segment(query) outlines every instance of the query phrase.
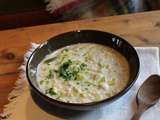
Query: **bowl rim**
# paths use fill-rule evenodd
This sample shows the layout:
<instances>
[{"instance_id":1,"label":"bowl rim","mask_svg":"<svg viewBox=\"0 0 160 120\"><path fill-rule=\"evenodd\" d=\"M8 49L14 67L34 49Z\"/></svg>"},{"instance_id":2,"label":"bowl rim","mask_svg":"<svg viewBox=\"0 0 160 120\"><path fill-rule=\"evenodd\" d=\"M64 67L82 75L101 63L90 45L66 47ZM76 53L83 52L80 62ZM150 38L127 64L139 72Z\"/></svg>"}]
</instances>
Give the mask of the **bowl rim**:
<instances>
[{"instance_id":1,"label":"bowl rim","mask_svg":"<svg viewBox=\"0 0 160 120\"><path fill-rule=\"evenodd\" d=\"M122 96L129 91L129 89L133 86L137 79L139 75L140 69L140 62L139 57L136 50L135 49L130 43L121 37L119 37L119 36L108 32L97 30L88 29L84 29L82 30L77 30L61 33L48 39L46 42L44 42L37 47L31 54L27 61L26 68L26 76L29 83L31 87L34 90L42 97L44 97L47 101L52 103L53 102L57 104L69 105L74 106L85 106L83 107L87 106L91 106L107 102L109 102L113 101ZM135 77L134 75L134 80L131 81L123 90L116 94L111 97L103 99L99 101L95 101L86 103L71 103L67 102L59 101L48 96L43 93L37 88L33 85L30 79L29 74L29 64L32 59L32 58L37 51L44 45L48 43L48 41L49 41L55 38L56 37L60 36L64 34L72 33L76 33L79 32L99 32L114 36L114 37L118 38L128 46L134 51L137 62L137 69ZM70 45L72 45L71 43Z\"/></svg>"}]
</instances>

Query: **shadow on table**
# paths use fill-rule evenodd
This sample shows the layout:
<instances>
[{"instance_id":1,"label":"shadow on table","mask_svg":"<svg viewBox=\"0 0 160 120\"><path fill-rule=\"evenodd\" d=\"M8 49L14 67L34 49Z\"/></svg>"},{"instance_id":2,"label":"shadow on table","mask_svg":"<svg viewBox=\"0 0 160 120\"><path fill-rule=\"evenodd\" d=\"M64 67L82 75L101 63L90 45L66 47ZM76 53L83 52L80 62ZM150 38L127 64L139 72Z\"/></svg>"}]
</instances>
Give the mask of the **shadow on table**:
<instances>
[{"instance_id":1,"label":"shadow on table","mask_svg":"<svg viewBox=\"0 0 160 120\"><path fill-rule=\"evenodd\" d=\"M28 102L27 100L26 111L27 112L26 115L27 120L48 120L52 119L57 120L61 119L78 120L95 120L100 118L101 116L101 114L100 113L96 114L97 112L97 110L87 111L81 111L71 110L60 108L56 106L54 106L49 103L43 103L45 102L38 98L40 97L38 96L33 93L32 92L32 97L29 97Z\"/></svg>"}]
</instances>

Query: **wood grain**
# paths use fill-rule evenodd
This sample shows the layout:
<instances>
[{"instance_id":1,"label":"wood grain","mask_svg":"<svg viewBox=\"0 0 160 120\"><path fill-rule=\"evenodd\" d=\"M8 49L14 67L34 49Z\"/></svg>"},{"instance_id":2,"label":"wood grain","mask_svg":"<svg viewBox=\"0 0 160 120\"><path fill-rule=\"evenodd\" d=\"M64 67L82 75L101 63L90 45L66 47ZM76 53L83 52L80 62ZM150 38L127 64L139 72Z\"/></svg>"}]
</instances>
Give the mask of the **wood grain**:
<instances>
[{"instance_id":1,"label":"wood grain","mask_svg":"<svg viewBox=\"0 0 160 120\"><path fill-rule=\"evenodd\" d=\"M0 112L2 111L2 107L6 102L7 104L7 96L10 91L11 91L18 76L18 71L19 73L18 67L22 64L23 60L23 57L26 52L30 47L30 43L33 42L37 43L41 43L45 41L51 37L59 34L65 32L73 30L92 29L104 31L113 33L119 35L124 38L132 44L132 45L137 46L160 46L160 11L153 11L155 12L150 12L135 14L125 15L121 16L107 17L92 19L76 21L62 23L54 24L41 25L37 26L21 28L13 29L2 31L0 31Z\"/></svg>"}]
</instances>

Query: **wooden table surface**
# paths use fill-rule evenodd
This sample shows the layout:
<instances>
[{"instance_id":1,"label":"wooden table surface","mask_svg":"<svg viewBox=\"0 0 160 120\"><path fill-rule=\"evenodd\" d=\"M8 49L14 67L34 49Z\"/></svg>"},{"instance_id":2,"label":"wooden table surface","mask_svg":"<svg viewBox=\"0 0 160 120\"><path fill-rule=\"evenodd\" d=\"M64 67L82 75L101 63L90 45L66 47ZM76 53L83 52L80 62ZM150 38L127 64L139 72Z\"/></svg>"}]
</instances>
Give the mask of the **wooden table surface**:
<instances>
[{"instance_id":1,"label":"wooden table surface","mask_svg":"<svg viewBox=\"0 0 160 120\"><path fill-rule=\"evenodd\" d=\"M13 89L15 81L16 81L19 75L19 71L18 69L20 65L21 65L23 61L23 57L27 50L30 48L31 42L41 43L45 41L51 37L61 33L73 30L90 29L94 29L113 33L118 35L124 38L129 41L132 45L137 46L160 46L160 11L154 11L152 12L141 13L135 14L125 15L119 16L107 17L92 19L78 21L61 23L55 24L50 24L30 27L14 29L2 31L0 31L0 112L2 112L3 105L7 103L7 97L10 91Z\"/></svg>"}]
</instances>

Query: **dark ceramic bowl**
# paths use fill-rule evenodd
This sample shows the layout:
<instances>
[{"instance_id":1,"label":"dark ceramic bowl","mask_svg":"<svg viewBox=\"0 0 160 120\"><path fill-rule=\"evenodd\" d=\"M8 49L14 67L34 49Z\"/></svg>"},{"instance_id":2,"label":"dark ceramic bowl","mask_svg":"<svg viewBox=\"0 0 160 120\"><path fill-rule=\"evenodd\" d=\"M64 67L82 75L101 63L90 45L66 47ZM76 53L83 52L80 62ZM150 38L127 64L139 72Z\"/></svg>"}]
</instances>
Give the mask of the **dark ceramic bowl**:
<instances>
[{"instance_id":1,"label":"dark ceramic bowl","mask_svg":"<svg viewBox=\"0 0 160 120\"><path fill-rule=\"evenodd\" d=\"M92 30L83 30L79 31L74 31L61 34L50 39L46 42L42 44L33 52L28 61L26 71L27 76L31 89L31 91L35 94L42 100L44 104L47 104L64 108L75 110L89 110L95 108L104 104L108 104L119 98L123 95L132 87L136 80L139 72L139 67L140 65L139 58L136 51L133 46L132 46L122 38L117 36L110 33L100 31ZM51 98L50 98L41 92L40 91L37 84L36 79L36 70L38 65L45 56L50 53L62 47L64 47L72 44L76 44L78 43L95 43L100 44L111 47L112 48L116 50L124 56L128 61L130 68L130 78L127 86L120 92L112 97L96 102L78 104L72 103L67 103L55 100ZM35 70L35 73L31 72Z\"/></svg>"}]
</instances>

